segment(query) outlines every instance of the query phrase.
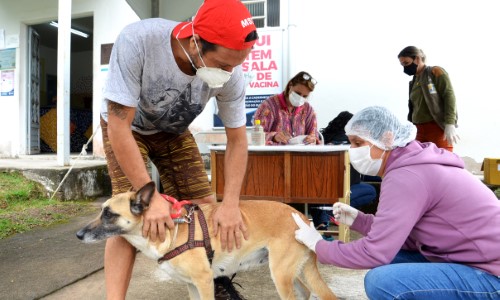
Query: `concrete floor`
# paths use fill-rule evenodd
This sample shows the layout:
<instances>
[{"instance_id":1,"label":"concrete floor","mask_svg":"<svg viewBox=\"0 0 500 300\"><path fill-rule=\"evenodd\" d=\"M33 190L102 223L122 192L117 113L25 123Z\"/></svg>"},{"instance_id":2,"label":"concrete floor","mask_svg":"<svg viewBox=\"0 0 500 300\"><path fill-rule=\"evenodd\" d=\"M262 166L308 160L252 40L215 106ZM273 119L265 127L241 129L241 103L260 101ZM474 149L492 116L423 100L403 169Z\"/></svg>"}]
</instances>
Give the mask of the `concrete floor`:
<instances>
[{"instance_id":1,"label":"concrete floor","mask_svg":"<svg viewBox=\"0 0 500 300\"><path fill-rule=\"evenodd\" d=\"M103 265L103 254L104 244L85 245L76 239L75 232L94 217L89 216L79 216L67 223L35 230L0 241L0 291L0 299L105 299L105 289ZM183 283L167 282L159 282L154 275L157 263L139 253L137 259L127 297L128 300L137 299L188 299L187 288ZM367 270L352 270L320 265L320 271L329 286L340 299L367 300L362 283ZM279 299L267 266L258 269L237 274L234 280L242 286L237 288L246 299ZM15 169L38 166L43 169L53 169L54 160L0 160L0 168ZM359 238L355 232L351 232L351 241ZM96 201L97 206L106 198ZM82 161L82 164L95 162Z\"/></svg>"},{"instance_id":2,"label":"concrete floor","mask_svg":"<svg viewBox=\"0 0 500 300\"><path fill-rule=\"evenodd\" d=\"M157 280L154 274L157 263L139 254L136 263L127 299L188 299L187 290L186 286L181 283L169 282L161 282ZM367 298L364 292L363 284L363 280L366 270L350 270L330 266L320 265L320 271L327 283L337 296L342 299L357 300L363 300ZM271 279L269 271L267 267L263 267L255 270L240 273L233 279L243 287L236 287L246 299L250 300L275 299L279 299L278 295ZM88 299L105 299L104 272L101 270L93 274L42 299L47 300Z\"/></svg>"},{"instance_id":3,"label":"concrete floor","mask_svg":"<svg viewBox=\"0 0 500 300\"><path fill-rule=\"evenodd\" d=\"M33 299L93 299L105 299L105 286L103 266L104 242L93 244L82 244L74 234L96 216L94 212L72 218L69 222L48 227L43 227L7 238L0 241L0 292L0 299L18 300ZM187 289L184 283L160 282L155 275L157 263L139 252L127 296L127 300L144 299L188 299ZM319 265L320 272L329 286L340 299L361 300L367 299L364 290L363 281L367 270L352 270L323 265ZM241 285L236 287L246 299L279 299L267 266L238 274L233 280ZM351 231L351 241L360 237L356 232ZM95 203L97 209L105 197Z\"/></svg>"}]
</instances>

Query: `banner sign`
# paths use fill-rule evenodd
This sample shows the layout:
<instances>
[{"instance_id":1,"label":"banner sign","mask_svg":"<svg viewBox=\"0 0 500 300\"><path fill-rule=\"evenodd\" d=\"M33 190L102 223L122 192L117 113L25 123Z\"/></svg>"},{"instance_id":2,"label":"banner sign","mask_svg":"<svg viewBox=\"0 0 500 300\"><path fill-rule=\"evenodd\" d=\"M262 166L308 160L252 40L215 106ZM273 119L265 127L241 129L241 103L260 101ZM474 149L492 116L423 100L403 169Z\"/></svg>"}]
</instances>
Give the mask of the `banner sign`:
<instances>
[{"instance_id":1,"label":"banner sign","mask_svg":"<svg viewBox=\"0 0 500 300\"><path fill-rule=\"evenodd\" d=\"M282 92L283 88L282 77L283 70L282 43L282 37L283 31L280 29L267 29L263 30L259 30L259 38L250 54L241 66L248 84L246 92L246 109L257 109L260 103L270 96Z\"/></svg>"},{"instance_id":2,"label":"banner sign","mask_svg":"<svg viewBox=\"0 0 500 300\"><path fill-rule=\"evenodd\" d=\"M264 29L258 29L259 38L254 47L246 59L242 64L242 69L247 83L245 102L247 122L245 126L252 126L252 121L253 115L260 104L271 95L278 94L282 92L284 88L282 81L283 66L282 43L283 30L278 28L268 28ZM224 127L216 112L214 115L214 128Z\"/></svg>"}]
</instances>

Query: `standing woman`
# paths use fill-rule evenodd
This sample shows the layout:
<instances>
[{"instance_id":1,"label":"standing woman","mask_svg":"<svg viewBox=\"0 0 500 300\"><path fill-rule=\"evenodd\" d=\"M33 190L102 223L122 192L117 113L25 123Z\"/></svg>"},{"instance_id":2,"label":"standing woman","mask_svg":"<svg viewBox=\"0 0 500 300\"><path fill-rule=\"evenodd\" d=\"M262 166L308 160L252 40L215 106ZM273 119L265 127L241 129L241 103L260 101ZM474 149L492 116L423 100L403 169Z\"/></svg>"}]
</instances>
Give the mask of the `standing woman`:
<instances>
[{"instance_id":1,"label":"standing woman","mask_svg":"<svg viewBox=\"0 0 500 300\"><path fill-rule=\"evenodd\" d=\"M320 144L317 128L317 121L315 112L308 102L310 93L313 91L317 82L308 72L301 71L290 80L281 94L271 96L262 102L255 113L254 120L260 120L266 135L266 145L284 145L288 144L291 138L302 135L307 135L302 142L305 144Z\"/></svg>"},{"instance_id":2,"label":"standing woman","mask_svg":"<svg viewBox=\"0 0 500 300\"><path fill-rule=\"evenodd\" d=\"M456 131L457 123L457 113L455 96L452 85L447 72L443 68L436 66L425 66L426 57L422 50L414 46L408 46L399 53L398 58L406 74L414 78L410 81L409 96L409 109L408 120L417 125L417 133L416 140L423 142L434 142L438 147L453 151L453 143L457 143L459 137Z\"/></svg>"}]
</instances>

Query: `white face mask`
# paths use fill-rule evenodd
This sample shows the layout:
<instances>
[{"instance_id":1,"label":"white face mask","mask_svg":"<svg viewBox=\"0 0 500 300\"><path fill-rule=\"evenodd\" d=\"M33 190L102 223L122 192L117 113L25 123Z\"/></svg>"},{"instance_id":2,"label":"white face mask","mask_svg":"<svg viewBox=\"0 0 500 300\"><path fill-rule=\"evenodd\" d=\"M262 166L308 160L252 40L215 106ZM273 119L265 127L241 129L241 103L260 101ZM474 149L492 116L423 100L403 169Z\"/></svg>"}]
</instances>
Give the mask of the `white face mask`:
<instances>
[{"instance_id":1,"label":"white face mask","mask_svg":"<svg viewBox=\"0 0 500 300\"><path fill-rule=\"evenodd\" d=\"M295 92L293 91L291 91L289 95L289 100L291 104L295 107L299 107L303 105L306 101L306 99Z\"/></svg>"},{"instance_id":2,"label":"white face mask","mask_svg":"<svg viewBox=\"0 0 500 300\"><path fill-rule=\"evenodd\" d=\"M207 67L203 60L198 45L195 39L195 43L198 53L199 57L204 67L197 68L194 64L187 52L179 41L179 44L189 60L194 69L196 69L196 76L205 82L211 88L219 88L223 86L230 78L233 72L228 72L219 68ZM194 36L194 30L193 33Z\"/></svg>"},{"instance_id":3,"label":"white face mask","mask_svg":"<svg viewBox=\"0 0 500 300\"><path fill-rule=\"evenodd\" d=\"M361 174L373 176L377 176L382 164L382 159L373 159L370 154L371 146L366 145L361 147L353 148L352 147L348 149L351 163L356 170Z\"/></svg>"},{"instance_id":4,"label":"white face mask","mask_svg":"<svg viewBox=\"0 0 500 300\"><path fill-rule=\"evenodd\" d=\"M232 72L228 72L223 70L219 68L207 67L202 67L197 69L196 76L197 76L206 83L209 87L210 88L221 88L230 78L232 74Z\"/></svg>"}]
</instances>

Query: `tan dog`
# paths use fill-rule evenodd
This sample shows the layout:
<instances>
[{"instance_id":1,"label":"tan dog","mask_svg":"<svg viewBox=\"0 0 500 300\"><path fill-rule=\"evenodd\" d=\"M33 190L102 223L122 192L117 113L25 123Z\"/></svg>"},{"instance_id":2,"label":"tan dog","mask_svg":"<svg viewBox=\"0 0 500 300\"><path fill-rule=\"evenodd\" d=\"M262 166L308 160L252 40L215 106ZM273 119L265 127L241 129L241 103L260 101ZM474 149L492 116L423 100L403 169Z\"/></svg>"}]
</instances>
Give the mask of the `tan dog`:
<instances>
[{"instance_id":1,"label":"tan dog","mask_svg":"<svg viewBox=\"0 0 500 300\"><path fill-rule=\"evenodd\" d=\"M212 265L208 260L206 251L204 247L193 248L159 264L160 270L167 273L170 277L187 283L190 299L214 299L214 288L213 277L230 276L234 273L264 264L269 263L271 275L281 299L309 298L311 292L321 299L337 299L322 278L317 267L315 253L295 240L294 233L297 227L291 216L292 212L298 212L288 205L271 201L258 201L249 200L240 202L241 213L250 235L249 240L243 240L241 248L229 252L221 250L219 238L210 237L211 246L214 251ZM148 206L155 188L154 183L150 183L137 192L122 193L106 201L98 218L77 233L77 237L85 242L93 242L119 235L123 237L149 258L157 260L174 248L185 243L188 238L188 224L179 224L176 236L173 230L168 231L164 242L151 242L142 236L142 213ZM206 218L208 232L212 232L212 215L219 204L204 204L199 206ZM204 240L199 220L196 216L195 229L195 240ZM305 221L309 221L301 214Z\"/></svg>"}]
</instances>

